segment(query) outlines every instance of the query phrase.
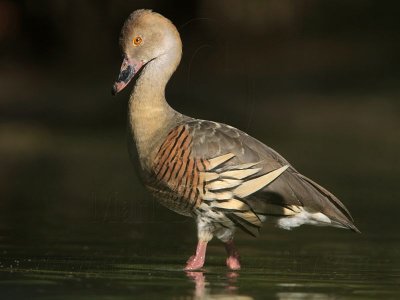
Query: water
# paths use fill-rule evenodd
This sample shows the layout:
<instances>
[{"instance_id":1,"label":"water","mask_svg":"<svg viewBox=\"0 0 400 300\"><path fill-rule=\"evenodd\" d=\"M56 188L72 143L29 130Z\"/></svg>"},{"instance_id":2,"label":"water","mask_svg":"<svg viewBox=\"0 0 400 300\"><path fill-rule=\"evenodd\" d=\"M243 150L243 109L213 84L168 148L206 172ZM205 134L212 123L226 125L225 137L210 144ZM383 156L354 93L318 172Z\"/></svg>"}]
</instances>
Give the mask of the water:
<instances>
[{"instance_id":1,"label":"water","mask_svg":"<svg viewBox=\"0 0 400 300\"><path fill-rule=\"evenodd\" d=\"M32 240L28 243L9 244L4 237L1 248L0 290L3 299L146 299L233 299L307 299L398 299L400 295L400 240L396 235L366 234L358 235L347 231L324 228L305 228L290 232L267 228L258 240L239 234L237 241L242 256L243 270L236 272L228 271L224 265L224 255L221 244L215 241L210 244L205 269L197 272L184 272L182 268L186 259L194 248L194 235L177 242L172 232L157 240L137 238L128 240L95 234L99 227L112 227L119 233L125 229L118 225L93 223L88 231L93 230L92 238L72 241L66 236L52 238L52 242Z\"/></svg>"}]
</instances>

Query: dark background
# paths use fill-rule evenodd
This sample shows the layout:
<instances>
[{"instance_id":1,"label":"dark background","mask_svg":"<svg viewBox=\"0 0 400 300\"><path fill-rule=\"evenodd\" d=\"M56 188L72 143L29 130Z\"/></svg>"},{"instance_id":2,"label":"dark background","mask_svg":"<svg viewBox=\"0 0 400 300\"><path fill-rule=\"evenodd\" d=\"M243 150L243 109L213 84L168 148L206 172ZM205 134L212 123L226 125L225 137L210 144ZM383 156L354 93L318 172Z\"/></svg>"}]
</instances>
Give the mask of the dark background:
<instances>
[{"instance_id":1,"label":"dark background","mask_svg":"<svg viewBox=\"0 0 400 300\"><path fill-rule=\"evenodd\" d=\"M126 113L129 88L116 97L111 96L110 90L119 70L121 58L118 42L120 28L131 11L140 8L151 8L171 19L180 31L184 46L182 62L167 89L167 99L174 108L190 116L224 122L246 131L280 152L299 170L333 191L350 209L360 230L364 232L395 232L400 224L396 212L400 207L399 195L400 63L400 33L399 6L396 2L364 0L339 1L298 0L240 1L92 1L40 0L20 1L0 0L0 228L3 244L37 245L43 242L105 240L119 239L128 244L139 236L147 240L164 240L172 231L177 241L195 242L195 228L191 220L171 213L154 202L140 184L128 157L126 141ZM324 230L307 228L296 231ZM288 238L297 240L295 233Z\"/></svg>"}]
</instances>

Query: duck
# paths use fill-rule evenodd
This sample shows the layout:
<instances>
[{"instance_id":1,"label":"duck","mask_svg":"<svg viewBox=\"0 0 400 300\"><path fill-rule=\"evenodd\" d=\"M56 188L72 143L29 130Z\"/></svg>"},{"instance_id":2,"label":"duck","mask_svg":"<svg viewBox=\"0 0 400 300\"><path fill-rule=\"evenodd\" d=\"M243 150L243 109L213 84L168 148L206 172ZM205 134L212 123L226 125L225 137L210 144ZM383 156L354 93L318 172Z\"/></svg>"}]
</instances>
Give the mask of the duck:
<instances>
[{"instance_id":1,"label":"duck","mask_svg":"<svg viewBox=\"0 0 400 300\"><path fill-rule=\"evenodd\" d=\"M188 271L202 269L205 262L207 246L214 236L223 243L227 252L226 265L230 270L239 270L241 266L239 253L234 243L235 231L241 230L252 236L258 236L263 222L272 221L277 227L289 230L304 224L339 227L359 232L349 211L339 199L326 189L299 172L284 158L277 152L257 139L238 129L222 123L190 117L176 111L166 101L165 88L180 62L182 55L182 42L178 30L170 20L158 13L148 9L140 9L131 13L123 25L119 40L123 55L123 61L117 78L112 88L112 94L115 95L124 89L135 78L128 106L128 148L135 166L138 170L143 183L150 193L165 207L179 214L194 218L197 226L197 246L194 255L189 258L184 268Z\"/></svg>"}]
</instances>

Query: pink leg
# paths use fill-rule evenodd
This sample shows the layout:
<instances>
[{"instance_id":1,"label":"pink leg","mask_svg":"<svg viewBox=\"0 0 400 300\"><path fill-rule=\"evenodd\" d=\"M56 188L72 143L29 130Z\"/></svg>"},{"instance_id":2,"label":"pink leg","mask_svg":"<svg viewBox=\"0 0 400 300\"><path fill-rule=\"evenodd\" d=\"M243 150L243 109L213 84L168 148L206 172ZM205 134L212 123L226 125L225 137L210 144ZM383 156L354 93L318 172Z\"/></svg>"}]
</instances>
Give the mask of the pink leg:
<instances>
[{"instance_id":1,"label":"pink leg","mask_svg":"<svg viewBox=\"0 0 400 300\"><path fill-rule=\"evenodd\" d=\"M226 263L229 269L234 270L238 270L241 268L240 261L240 257L237 250L236 249L233 240L231 240L227 242L226 241L225 246L228 256L227 260L226 258Z\"/></svg>"},{"instance_id":2,"label":"pink leg","mask_svg":"<svg viewBox=\"0 0 400 300\"><path fill-rule=\"evenodd\" d=\"M202 268L204 264L206 252L207 244L207 242L199 240L196 251L196 253L195 255L190 257L185 268L185 270L196 270Z\"/></svg>"}]
</instances>

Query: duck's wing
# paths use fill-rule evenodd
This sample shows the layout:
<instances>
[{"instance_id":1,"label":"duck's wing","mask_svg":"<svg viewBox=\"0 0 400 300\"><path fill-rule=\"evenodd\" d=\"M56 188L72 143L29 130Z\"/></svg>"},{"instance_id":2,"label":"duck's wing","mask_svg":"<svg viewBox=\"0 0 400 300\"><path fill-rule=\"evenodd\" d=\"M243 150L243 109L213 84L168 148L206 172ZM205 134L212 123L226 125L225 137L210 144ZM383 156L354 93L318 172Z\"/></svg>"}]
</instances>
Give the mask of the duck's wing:
<instances>
[{"instance_id":1,"label":"duck's wing","mask_svg":"<svg viewBox=\"0 0 400 300\"><path fill-rule=\"evenodd\" d=\"M300 174L281 156L275 151L253 138L237 129L230 126L214 122L190 119L171 130L158 151L154 163L154 176L158 184L154 185L163 204L176 211L184 214L195 209L200 209L206 205L208 209L218 212L223 212L227 218L245 231L251 234L256 234L261 225L260 216L291 217L303 212L303 208L316 213L321 212L337 224L346 227L353 228L351 216L340 201L324 189Z\"/></svg>"},{"instance_id":2,"label":"duck's wing","mask_svg":"<svg viewBox=\"0 0 400 300\"><path fill-rule=\"evenodd\" d=\"M344 227L358 231L348 210L334 195L313 181L298 172L280 154L251 136L233 127L224 124L208 121L194 120L187 123L193 140L192 153L193 157L208 159L230 153L234 156L219 167L223 170L246 164L256 164L251 168L258 168L258 172L246 178L248 181L272 172L277 172L288 166L287 170L283 172L263 187L245 196L245 201L257 215L280 217L294 217L302 213L302 217L315 217L315 223ZM296 226L296 223L292 224L289 222L287 227ZM327 217L318 218L322 214Z\"/></svg>"}]
</instances>

